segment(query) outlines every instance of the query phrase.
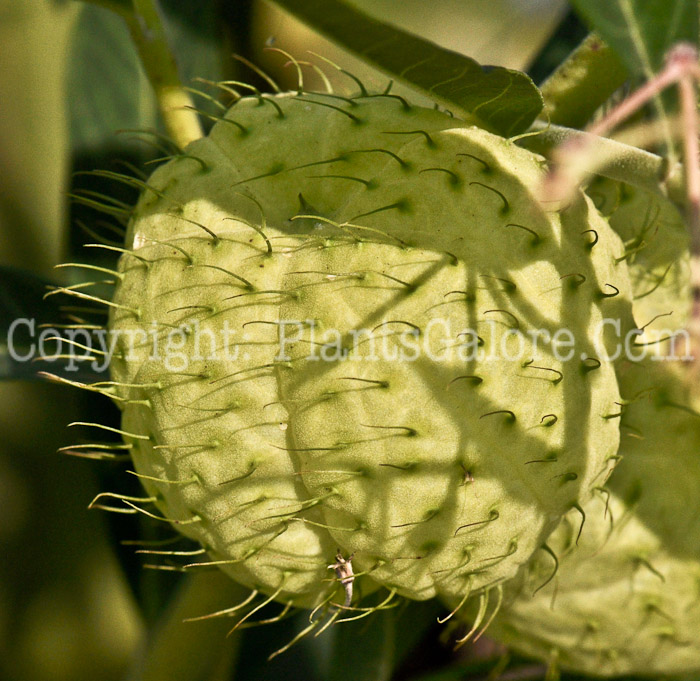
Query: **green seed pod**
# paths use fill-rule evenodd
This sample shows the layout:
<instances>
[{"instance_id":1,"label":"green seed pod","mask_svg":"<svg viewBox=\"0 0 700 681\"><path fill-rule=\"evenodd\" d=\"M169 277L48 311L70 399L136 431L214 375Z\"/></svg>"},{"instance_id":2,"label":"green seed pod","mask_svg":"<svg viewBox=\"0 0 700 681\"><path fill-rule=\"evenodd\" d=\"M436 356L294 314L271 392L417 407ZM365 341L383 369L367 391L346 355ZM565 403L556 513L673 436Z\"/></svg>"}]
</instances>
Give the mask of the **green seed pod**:
<instances>
[{"instance_id":1,"label":"green seed pod","mask_svg":"<svg viewBox=\"0 0 700 681\"><path fill-rule=\"evenodd\" d=\"M696 674L700 671L700 482L700 414L690 406L688 391L673 365L651 361L645 364L625 363L620 368L622 394L630 401L622 418L621 460L604 491L585 505L586 523L577 546L580 517L567 516L547 542L551 555L540 554L507 589L506 602L512 600L495 618L488 633L521 653L557 663L565 670L597 676L635 675L656 677ZM553 565L552 555L558 557L558 566Z\"/></svg>"},{"instance_id":2,"label":"green seed pod","mask_svg":"<svg viewBox=\"0 0 700 681\"><path fill-rule=\"evenodd\" d=\"M633 311L636 322L644 332L637 340L649 354L682 354L684 349L675 345L671 338L686 327L691 306L690 275L690 237L685 220L670 200L644 190L604 178L599 178L589 187L588 192L601 212L608 217L610 224L625 243L625 259L629 268L633 294Z\"/></svg>"},{"instance_id":3,"label":"green seed pod","mask_svg":"<svg viewBox=\"0 0 700 681\"><path fill-rule=\"evenodd\" d=\"M346 605L354 597L347 584L365 592L380 585L415 600L479 590L514 576L571 507L582 505L612 470L619 437L617 381L605 355L603 320L612 317L632 326L629 284L619 239L583 195L564 211L539 205L535 195L544 172L542 159L510 142L434 110L415 107L392 95L341 97L307 94L241 99L209 133L152 175L130 225L109 327L119 340L112 368L137 471L164 517L197 542L234 578L283 602L312 607L345 590Z\"/></svg>"}]
</instances>

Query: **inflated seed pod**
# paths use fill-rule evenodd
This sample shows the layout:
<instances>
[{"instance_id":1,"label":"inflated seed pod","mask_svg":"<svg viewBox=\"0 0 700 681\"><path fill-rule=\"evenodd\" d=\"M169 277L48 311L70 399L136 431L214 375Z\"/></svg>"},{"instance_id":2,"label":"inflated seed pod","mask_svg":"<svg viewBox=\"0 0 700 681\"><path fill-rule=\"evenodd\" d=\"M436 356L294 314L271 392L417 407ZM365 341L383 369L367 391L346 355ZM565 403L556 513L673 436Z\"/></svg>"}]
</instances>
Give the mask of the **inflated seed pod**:
<instances>
[{"instance_id":1,"label":"inflated seed pod","mask_svg":"<svg viewBox=\"0 0 700 681\"><path fill-rule=\"evenodd\" d=\"M515 575L570 509L582 506L613 469L619 438L619 391L612 365L604 360L610 339L604 320L621 319L625 329L632 327L629 282L620 240L583 194L569 206L541 205L535 198L545 170L542 158L443 112L412 106L399 97L362 94L350 99L305 93L242 99L203 138L153 173L131 219L109 325L117 340L112 369L135 466L162 517L205 548L213 561L237 580L280 601L302 606L353 598L380 585L411 599L478 592Z\"/></svg>"},{"instance_id":2,"label":"inflated seed pod","mask_svg":"<svg viewBox=\"0 0 700 681\"><path fill-rule=\"evenodd\" d=\"M519 652L557 664L562 669L595 676L620 676L681 677L700 672L700 413L677 365L649 360L645 363L621 363L620 382L627 404L622 420L621 460L605 489L583 506L586 515L585 526L577 543L581 517L571 513L547 541L548 552L537 554L530 565L505 587L505 604L491 624L487 633Z\"/></svg>"}]
</instances>

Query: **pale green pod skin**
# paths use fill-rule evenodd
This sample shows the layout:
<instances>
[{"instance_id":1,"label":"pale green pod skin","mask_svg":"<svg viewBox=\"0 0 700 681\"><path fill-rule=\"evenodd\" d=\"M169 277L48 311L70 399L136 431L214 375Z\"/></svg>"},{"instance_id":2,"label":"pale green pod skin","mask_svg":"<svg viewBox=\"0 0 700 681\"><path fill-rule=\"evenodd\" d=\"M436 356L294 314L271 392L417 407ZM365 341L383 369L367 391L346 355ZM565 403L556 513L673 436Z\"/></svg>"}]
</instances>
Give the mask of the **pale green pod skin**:
<instances>
[{"instance_id":1,"label":"pale green pod skin","mask_svg":"<svg viewBox=\"0 0 700 681\"><path fill-rule=\"evenodd\" d=\"M620 453L623 458L608 482L609 498L601 493L584 506L586 521L577 546L576 539L582 518L576 514L568 515L547 542L559 559L555 576L552 557L542 553L507 587L506 604L489 627L488 634L523 654L558 663L562 669L595 676L631 675L656 677L681 676L700 673L700 413L694 410L681 376L673 365L649 360L645 363L625 363L619 368L623 396L631 401L623 415Z\"/></svg>"},{"instance_id":2,"label":"pale green pod skin","mask_svg":"<svg viewBox=\"0 0 700 681\"><path fill-rule=\"evenodd\" d=\"M667 339L686 328L692 304L690 277L690 237L686 222L676 206L669 200L656 194L605 178L599 178L587 189L596 205L625 243L633 295L633 311L636 322L644 332L637 340L651 354L674 355L681 351Z\"/></svg>"},{"instance_id":3,"label":"pale green pod skin","mask_svg":"<svg viewBox=\"0 0 700 681\"><path fill-rule=\"evenodd\" d=\"M392 97L359 97L350 101L311 95L284 95L267 102L240 100L208 136L154 173L131 222L118 290L109 326L122 334L112 368L115 380L123 383L124 430L150 438L133 440L136 471L165 482L144 481L164 517L186 522L176 528L201 543L232 577L283 602L313 607L339 586L328 569L337 551L353 558L356 591L384 586L406 597L420 599L479 590L513 576L573 505L583 503L611 472L619 437L617 382L599 328L604 317L623 319L623 328L632 327L629 283L625 266L617 263L623 244L583 196L564 212L542 208L534 197L544 172L542 159L506 141L435 110L408 107ZM164 358L152 359L152 338L128 348L127 333L165 334L182 322L216 333L218 358L198 358L193 334L183 342L188 367L167 367ZM556 359L549 341L527 337L528 330L565 328L576 339L570 362ZM393 353L424 344L416 362L369 356L374 341ZM238 357L223 358L222 327L227 323ZM454 351L469 342L491 358L466 359ZM353 351L346 358L327 361L341 346ZM280 323L302 321L283 336Z\"/></svg>"}]
</instances>

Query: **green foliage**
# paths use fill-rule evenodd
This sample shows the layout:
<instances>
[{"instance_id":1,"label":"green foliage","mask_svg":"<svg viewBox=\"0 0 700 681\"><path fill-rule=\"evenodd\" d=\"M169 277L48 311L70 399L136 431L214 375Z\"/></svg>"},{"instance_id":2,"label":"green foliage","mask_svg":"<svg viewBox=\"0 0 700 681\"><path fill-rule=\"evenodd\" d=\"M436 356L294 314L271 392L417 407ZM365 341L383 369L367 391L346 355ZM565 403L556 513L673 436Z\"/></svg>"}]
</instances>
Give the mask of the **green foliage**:
<instances>
[{"instance_id":1,"label":"green foliage","mask_svg":"<svg viewBox=\"0 0 700 681\"><path fill-rule=\"evenodd\" d=\"M349 674L354 678L370 681L387 681L392 678L400 666L435 624L442 610L436 601L426 601L422 602L406 601L396 609L380 611L375 618L360 620L344 624L335 631L331 644L327 667L322 675L330 681L346 681ZM365 599L370 606L370 599L377 603L377 594Z\"/></svg>"},{"instance_id":2,"label":"green foliage","mask_svg":"<svg viewBox=\"0 0 700 681\"><path fill-rule=\"evenodd\" d=\"M121 140L114 135L124 129L155 128L158 121L157 104L124 21L116 14L100 7L86 5L81 8L72 39L67 82L71 141L75 153L95 152L106 145L117 147Z\"/></svg>"},{"instance_id":3,"label":"green foliage","mask_svg":"<svg viewBox=\"0 0 700 681\"><path fill-rule=\"evenodd\" d=\"M460 116L476 117L488 127L506 136L520 133L529 126L542 108L542 99L537 89L526 74L498 67L484 67L468 57L444 49L385 23L381 23L340 0L275 0L275 2L327 37L399 81L407 84Z\"/></svg>"},{"instance_id":4,"label":"green foliage","mask_svg":"<svg viewBox=\"0 0 700 681\"><path fill-rule=\"evenodd\" d=\"M135 661L130 671L131 677L140 681L226 681L231 678L240 654L241 640L240 632L232 636L227 636L232 624L226 616L196 620L216 611L224 610L246 596L245 590L219 571L211 571L185 577L171 597L167 607L158 619L144 655Z\"/></svg>"},{"instance_id":5,"label":"green foliage","mask_svg":"<svg viewBox=\"0 0 700 681\"><path fill-rule=\"evenodd\" d=\"M681 40L698 45L698 3L694 0L609 0L573 0L573 5L607 43L616 51L631 73L648 77L657 72L663 65L664 56L670 47Z\"/></svg>"},{"instance_id":6,"label":"green foliage","mask_svg":"<svg viewBox=\"0 0 700 681\"><path fill-rule=\"evenodd\" d=\"M47 277L53 264L62 258L63 237L66 207L64 194L68 180L67 158L70 150L65 113L66 96L63 84L66 71L71 31L75 18L75 7L64 3L50 3L43 0L29 0L17 3L12 0L0 0L0 41L3 46L3 60L0 72L0 98L3 102L0 130L0 165L3 170L0 186L0 258L3 265L32 269Z\"/></svg>"},{"instance_id":7,"label":"green foliage","mask_svg":"<svg viewBox=\"0 0 700 681\"><path fill-rule=\"evenodd\" d=\"M628 73L617 54L595 34L590 34L560 67L541 85L541 91L545 101L546 120L554 124L576 127L583 127L588 123L595 113L628 78Z\"/></svg>"},{"instance_id":8,"label":"green foliage","mask_svg":"<svg viewBox=\"0 0 700 681\"><path fill-rule=\"evenodd\" d=\"M612 47L631 73L637 76L637 80L651 78L663 67L665 54L676 42L685 41L697 47L699 43L698 27L699 23L697 0L681 0L670 3L665 0L574 0L574 5L604 40ZM675 161L673 140L668 119L670 107L668 97L657 96L654 101L655 112L662 125L666 152L671 160Z\"/></svg>"}]
</instances>

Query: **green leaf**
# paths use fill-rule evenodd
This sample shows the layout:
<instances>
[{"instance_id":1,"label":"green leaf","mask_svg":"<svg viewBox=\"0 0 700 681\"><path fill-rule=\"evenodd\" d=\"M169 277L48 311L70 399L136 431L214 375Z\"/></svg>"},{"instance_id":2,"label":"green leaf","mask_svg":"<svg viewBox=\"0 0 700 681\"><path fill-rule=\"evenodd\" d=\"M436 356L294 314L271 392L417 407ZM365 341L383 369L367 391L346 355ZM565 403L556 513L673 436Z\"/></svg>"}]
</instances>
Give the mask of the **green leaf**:
<instances>
[{"instance_id":1,"label":"green leaf","mask_svg":"<svg viewBox=\"0 0 700 681\"><path fill-rule=\"evenodd\" d=\"M436 45L417 36L376 20L339 0L274 0L274 2L323 35L392 77L424 94L460 116L475 117L485 126L507 136L516 134L527 129L542 108L542 98L534 83L524 73L499 67L482 66L474 60Z\"/></svg>"},{"instance_id":2,"label":"green leaf","mask_svg":"<svg viewBox=\"0 0 700 681\"><path fill-rule=\"evenodd\" d=\"M223 80L226 74L225 64L234 68L230 53L236 46L225 46L222 31L222 22L220 4L217 0L201 0L195 3L184 3L179 0L161 0L162 7L170 44L175 54L182 82L186 86L201 88L201 84L193 81L194 78L203 78L215 81ZM196 106L213 113L220 113L205 100L197 98ZM213 95L220 94L214 90Z\"/></svg>"},{"instance_id":3,"label":"green leaf","mask_svg":"<svg viewBox=\"0 0 700 681\"><path fill-rule=\"evenodd\" d=\"M617 54L595 34L591 33L540 87L545 103L545 119L554 124L572 127L583 127L592 117L596 111L628 79L628 73Z\"/></svg>"},{"instance_id":4,"label":"green leaf","mask_svg":"<svg viewBox=\"0 0 700 681\"><path fill-rule=\"evenodd\" d=\"M97 6L85 5L82 9L74 31L68 85L68 98L72 144L75 152L92 152L100 148L125 145L125 136L114 136L119 129L155 128L158 120L156 102L123 19L115 13Z\"/></svg>"},{"instance_id":5,"label":"green leaf","mask_svg":"<svg viewBox=\"0 0 700 681\"><path fill-rule=\"evenodd\" d=\"M511 0L471 0L467 3L462 0L400 0L348 0L357 9L367 13L376 19L433 42L444 48L468 55L483 64L493 64L524 71L537 55L563 18L565 10L564 0L540 0L536 2L515 2Z\"/></svg>"},{"instance_id":6,"label":"green leaf","mask_svg":"<svg viewBox=\"0 0 700 681\"><path fill-rule=\"evenodd\" d=\"M379 610L365 618L350 622L337 624L337 630L330 661L329 681L344 681L349 678L362 679L366 681L387 681L391 678L395 663L397 634L396 625L396 612L392 610ZM364 600L363 607L367 607Z\"/></svg>"},{"instance_id":7,"label":"green leaf","mask_svg":"<svg viewBox=\"0 0 700 681\"><path fill-rule=\"evenodd\" d=\"M68 172L68 144L65 81L68 63L68 45L76 7L73 3L59 3L42 0L0 0L0 41L2 53L2 67L0 71L0 167L3 171L0 186L0 263L47 273L60 260L65 242L65 195Z\"/></svg>"},{"instance_id":8,"label":"green leaf","mask_svg":"<svg viewBox=\"0 0 700 681\"><path fill-rule=\"evenodd\" d=\"M240 633L236 632L233 636L227 636L236 620L221 616L193 622L186 619L198 617L230 607L248 596L249 590L237 584L220 570L185 576L155 630L147 633L144 639L146 654L136 661L129 677L141 681L215 681L219 679L229 679L239 653Z\"/></svg>"},{"instance_id":9,"label":"green leaf","mask_svg":"<svg viewBox=\"0 0 700 681\"><path fill-rule=\"evenodd\" d=\"M399 664L408 656L431 626L435 624L442 609L436 600L421 602L405 601L397 608L376 611L367 617L348 622L338 622L333 628L334 635L327 674L328 681L345 681L350 678L372 681L388 681ZM386 592L379 592L362 601L360 607L373 607L386 598Z\"/></svg>"},{"instance_id":10,"label":"green leaf","mask_svg":"<svg viewBox=\"0 0 700 681\"><path fill-rule=\"evenodd\" d=\"M87 504L100 490L94 476L95 464L56 454L56 448L74 443L77 436L66 429L66 423L85 417L85 404L78 391L66 387L37 383L1 382L0 387L0 478L2 482L2 515L0 579L0 621L5 623L0 641L0 677L5 681L122 681L130 659L135 654L144 629L137 606L116 557L114 533L108 529L105 515L87 511Z\"/></svg>"},{"instance_id":11,"label":"green leaf","mask_svg":"<svg viewBox=\"0 0 700 681\"><path fill-rule=\"evenodd\" d=\"M682 40L698 45L698 0L692 0L591 0L573 0L574 5L585 20L589 22L603 40L613 48L632 74L650 80L662 68L665 55L672 46ZM660 121L664 144L671 166L676 162L672 131L668 115L670 99L662 95L654 98L653 105L656 116Z\"/></svg>"},{"instance_id":12,"label":"green leaf","mask_svg":"<svg viewBox=\"0 0 700 681\"><path fill-rule=\"evenodd\" d=\"M687 41L698 45L698 0L571 0L578 12L607 43L616 51L631 73L648 77L658 71L663 64L664 56L671 46L680 41Z\"/></svg>"}]
</instances>

